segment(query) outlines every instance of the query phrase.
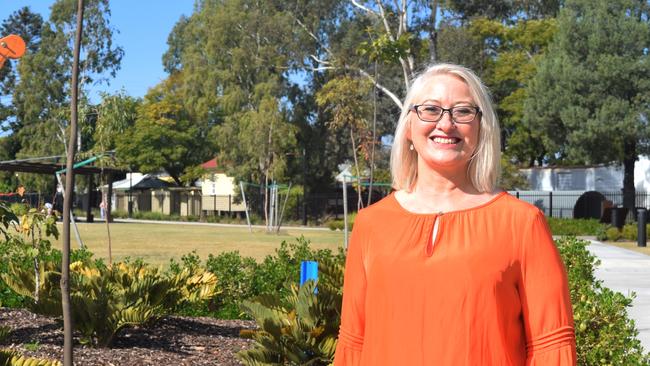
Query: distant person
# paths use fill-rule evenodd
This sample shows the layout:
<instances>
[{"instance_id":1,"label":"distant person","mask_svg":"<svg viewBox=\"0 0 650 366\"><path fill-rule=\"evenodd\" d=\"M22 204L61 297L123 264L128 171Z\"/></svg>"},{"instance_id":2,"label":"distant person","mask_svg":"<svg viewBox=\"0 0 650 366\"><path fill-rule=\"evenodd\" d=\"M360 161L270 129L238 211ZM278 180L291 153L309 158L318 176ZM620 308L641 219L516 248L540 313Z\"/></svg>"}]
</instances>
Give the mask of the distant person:
<instances>
[{"instance_id":1,"label":"distant person","mask_svg":"<svg viewBox=\"0 0 650 366\"><path fill-rule=\"evenodd\" d=\"M457 65L439 64L431 67L414 80L405 100L392 145L391 166L394 192L374 205L360 211L356 219L347 254L341 325L334 365L353 365L457 366L462 365L576 365L576 349L573 318L566 273L543 214L538 208L517 199L496 187L500 172L500 129L488 91L473 71Z\"/></svg>"},{"instance_id":2,"label":"distant person","mask_svg":"<svg viewBox=\"0 0 650 366\"><path fill-rule=\"evenodd\" d=\"M107 205L105 200L103 198L99 205L100 211L100 217L101 219L105 219L106 217L106 207Z\"/></svg>"},{"instance_id":3,"label":"distant person","mask_svg":"<svg viewBox=\"0 0 650 366\"><path fill-rule=\"evenodd\" d=\"M46 202L44 206L44 210L47 217L48 217L52 216L53 212L53 206L51 203L47 202Z\"/></svg>"}]
</instances>

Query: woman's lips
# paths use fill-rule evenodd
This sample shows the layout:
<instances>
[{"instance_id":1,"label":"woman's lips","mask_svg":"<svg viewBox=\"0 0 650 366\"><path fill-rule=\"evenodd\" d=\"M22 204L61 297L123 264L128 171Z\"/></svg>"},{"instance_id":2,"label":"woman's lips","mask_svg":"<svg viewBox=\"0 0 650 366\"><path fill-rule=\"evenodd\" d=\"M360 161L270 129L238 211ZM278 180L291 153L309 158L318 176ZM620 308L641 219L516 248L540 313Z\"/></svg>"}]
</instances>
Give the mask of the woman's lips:
<instances>
[{"instance_id":1,"label":"woman's lips","mask_svg":"<svg viewBox=\"0 0 650 366\"><path fill-rule=\"evenodd\" d=\"M460 138L454 137L433 136L429 138L437 144L449 145L453 145L458 144L461 140Z\"/></svg>"}]
</instances>

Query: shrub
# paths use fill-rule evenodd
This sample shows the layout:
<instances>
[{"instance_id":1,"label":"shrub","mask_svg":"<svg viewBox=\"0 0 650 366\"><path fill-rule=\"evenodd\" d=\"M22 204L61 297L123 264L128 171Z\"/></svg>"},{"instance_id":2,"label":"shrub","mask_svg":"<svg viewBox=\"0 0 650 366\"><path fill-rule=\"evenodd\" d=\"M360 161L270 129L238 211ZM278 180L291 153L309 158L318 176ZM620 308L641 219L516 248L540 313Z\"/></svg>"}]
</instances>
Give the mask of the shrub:
<instances>
[{"instance_id":1,"label":"shrub","mask_svg":"<svg viewBox=\"0 0 650 366\"><path fill-rule=\"evenodd\" d=\"M249 298L259 294L254 288L255 276L258 269L258 265L254 259L250 257L242 257L238 251L222 253L216 256L210 255L206 263L206 267L220 279L219 284L219 289L221 292L219 298L209 304L217 317L229 319L241 318L243 314L238 307L241 300Z\"/></svg>"},{"instance_id":2,"label":"shrub","mask_svg":"<svg viewBox=\"0 0 650 366\"><path fill-rule=\"evenodd\" d=\"M211 273L199 268L192 270L185 268L178 272L164 274L140 261L114 264L112 267L98 266L89 261L77 261L70 265L70 291L72 314L81 337L82 342L103 347L111 345L114 338L121 329L128 326L141 325L149 323L164 315L176 310L185 303L194 303L215 296L216 277ZM35 312L48 315L61 316L60 269L61 263L43 262L40 268L42 272L38 302L33 296L35 285L33 271L10 265L10 275L3 275L3 279L13 290L29 299L28 306Z\"/></svg>"},{"instance_id":3,"label":"shrub","mask_svg":"<svg viewBox=\"0 0 650 366\"><path fill-rule=\"evenodd\" d=\"M295 283L291 284L289 293L283 296L271 295L260 296L251 301L243 301L242 308L255 319L260 329L246 334L256 341L252 348L238 353L237 358L246 365L278 364L329 365L333 361L339 329L342 297L341 289L343 285L343 265L331 260L319 262L320 276L317 294L315 282L309 281L300 287Z\"/></svg>"},{"instance_id":4,"label":"shrub","mask_svg":"<svg viewBox=\"0 0 650 366\"><path fill-rule=\"evenodd\" d=\"M21 216L27 214L29 210L30 209L28 204L16 202L17 203L12 203L9 208L15 215L20 217Z\"/></svg>"},{"instance_id":5,"label":"shrub","mask_svg":"<svg viewBox=\"0 0 650 366\"><path fill-rule=\"evenodd\" d=\"M622 238L622 233L615 227L609 227L605 232L606 240L612 241L616 241Z\"/></svg>"},{"instance_id":6,"label":"shrub","mask_svg":"<svg viewBox=\"0 0 650 366\"><path fill-rule=\"evenodd\" d=\"M572 219L548 217L547 218L552 234L557 235L583 236L590 235L588 236L598 235L606 225L601 223L596 219Z\"/></svg>"},{"instance_id":7,"label":"shrub","mask_svg":"<svg viewBox=\"0 0 650 366\"><path fill-rule=\"evenodd\" d=\"M327 225L329 229L334 231L337 230L343 230L344 228L344 220L340 219L335 219L327 221ZM350 231L352 230L357 213L355 212L356 213L352 213L348 214L348 226Z\"/></svg>"},{"instance_id":8,"label":"shrub","mask_svg":"<svg viewBox=\"0 0 650 366\"><path fill-rule=\"evenodd\" d=\"M274 294L282 297L287 295L290 291L289 284L299 280L301 262L307 260L324 261L328 260L343 264L345 259L343 250L334 256L330 250L311 250L309 241L302 237L291 243L283 241L273 255L268 255L262 263L257 263L252 257L242 257L238 251L227 252L216 255L210 255L206 263L206 268L220 279L218 285L220 293L218 297L213 299L199 308L182 308L180 313L196 315L209 315L227 319L240 318L247 318L246 313L241 312L240 305L243 300L264 294Z\"/></svg>"},{"instance_id":9,"label":"shrub","mask_svg":"<svg viewBox=\"0 0 650 366\"><path fill-rule=\"evenodd\" d=\"M624 239L632 241L637 241L638 229L636 224L625 224L623 228L621 234Z\"/></svg>"},{"instance_id":10,"label":"shrub","mask_svg":"<svg viewBox=\"0 0 650 366\"><path fill-rule=\"evenodd\" d=\"M633 320L629 319L626 308L630 306L632 299L611 290L603 286L601 281L595 279L594 269L600 262L585 247L590 243L575 238L567 237L556 241L559 250L567 269L571 297L575 322L578 360L579 365L602 365L606 364L634 365L649 364L650 358L644 352L640 342L636 337L639 333L635 328Z\"/></svg>"}]
</instances>

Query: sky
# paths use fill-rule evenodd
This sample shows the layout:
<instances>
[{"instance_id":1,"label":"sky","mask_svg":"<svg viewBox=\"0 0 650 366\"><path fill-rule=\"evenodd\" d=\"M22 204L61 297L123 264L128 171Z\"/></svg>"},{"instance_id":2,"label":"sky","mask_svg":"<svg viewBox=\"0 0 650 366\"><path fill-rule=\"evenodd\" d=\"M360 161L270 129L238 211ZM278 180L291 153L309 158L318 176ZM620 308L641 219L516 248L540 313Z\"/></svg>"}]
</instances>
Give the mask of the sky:
<instances>
[{"instance_id":1,"label":"sky","mask_svg":"<svg viewBox=\"0 0 650 366\"><path fill-rule=\"evenodd\" d=\"M110 86L105 84L94 86L89 90L92 102L97 102L99 92L114 92L123 88L127 94L136 97L143 97L149 88L154 86L168 76L162 68L162 55L167 49L167 38L173 27L182 15L190 16L194 6L194 0L110 0L111 19L110 24L116 31L114 35L114 44L121 46L124 50L121 67L115 78L110 80ZM50 6L56 1L52 0L0 0L0 22L22 7L27 6L34 12L39 13L43 16L44 20L49 20Z\"/></svg>"}]
</instances>

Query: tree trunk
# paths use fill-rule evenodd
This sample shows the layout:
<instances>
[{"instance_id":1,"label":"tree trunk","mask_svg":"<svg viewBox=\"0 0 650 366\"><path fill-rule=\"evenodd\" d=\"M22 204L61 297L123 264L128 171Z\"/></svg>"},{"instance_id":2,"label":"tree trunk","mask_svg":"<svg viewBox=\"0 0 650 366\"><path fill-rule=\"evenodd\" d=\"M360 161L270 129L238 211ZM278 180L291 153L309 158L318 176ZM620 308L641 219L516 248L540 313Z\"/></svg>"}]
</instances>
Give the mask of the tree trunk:
<instances>
[{"instance_id":1,"label":"tree trunk","mask_svg":"<svg viewBox=\"0 0 650 366\"><path fill-rule=\"evenodd\" d=\"M350 134L352 145L353 155L357 178L357 187L358 199L358 203L357 212L363 207L363 203L361 191L361 182L360 171L358 162L356 145L354 137L354 131L351 125L350 130Z\"/></svg>"},{"instance_id":2,"label":"tree trunk","mask_svg":"<svg viewBox=\"0 0 650 366\"><path fill-rule=\"evenodd\" d=\"M437 14L439 3L437 0L433 0L431 3L431 25L430 23L431 28L429 32L430 46L429 50L430 58L429 62L433 63L437 62L438 58L437 51L437 38L438 34L437 21Z\"/></svg>"},{"instance_id":3,"label":"tree trunk","mask_svg":"<svg viewBox=\"0 0 650 366\"><path fill-rule=\"evenodd\" d=\"M63 212L63 230L62 273L61 280L62 308L64 327L64 348L63 352L64 366L73 366L73 321L71 312L69 279L70 275L70 217L73 197L74 177L74 173L73 168L75 155L78 118L77 112L78 96L79 59L83 26L84 0L78 0L77 7L77 25L75 40L73 59L73 65L71 85L71 121L69 142L67 151L65 193Z\"/></svg>"},{"instance_id":4,"label":"tree trunk","mask_svg":"<svg viewBox=\"0 0 650 366\"><path fill-rule=\"evenodd\" d=\"M635 200L634 169L635 163L637 159L636 148L636 141L626 141L624 145L624 159L623 163L624 167L623 190L623 206L633 211L636 205Z\"/></svg>"},{"instance_id":5,"label":"tree trunk","mask_svg":"<svg viewBox=\"0 0 650 366\"><path fill-rule=\"evenodd\" d=\"M377 114L377 109L376 90L377 89L373 88L373 112L372 135L372 143L370 156L369 169L369 182L368 189L367 202L366 206L370 206L372 202L372 195L374 175L374 160L375 154L376 136ZM377 77L377 62L375 62L375 77Z\"/></svg>"}]
</instances>

